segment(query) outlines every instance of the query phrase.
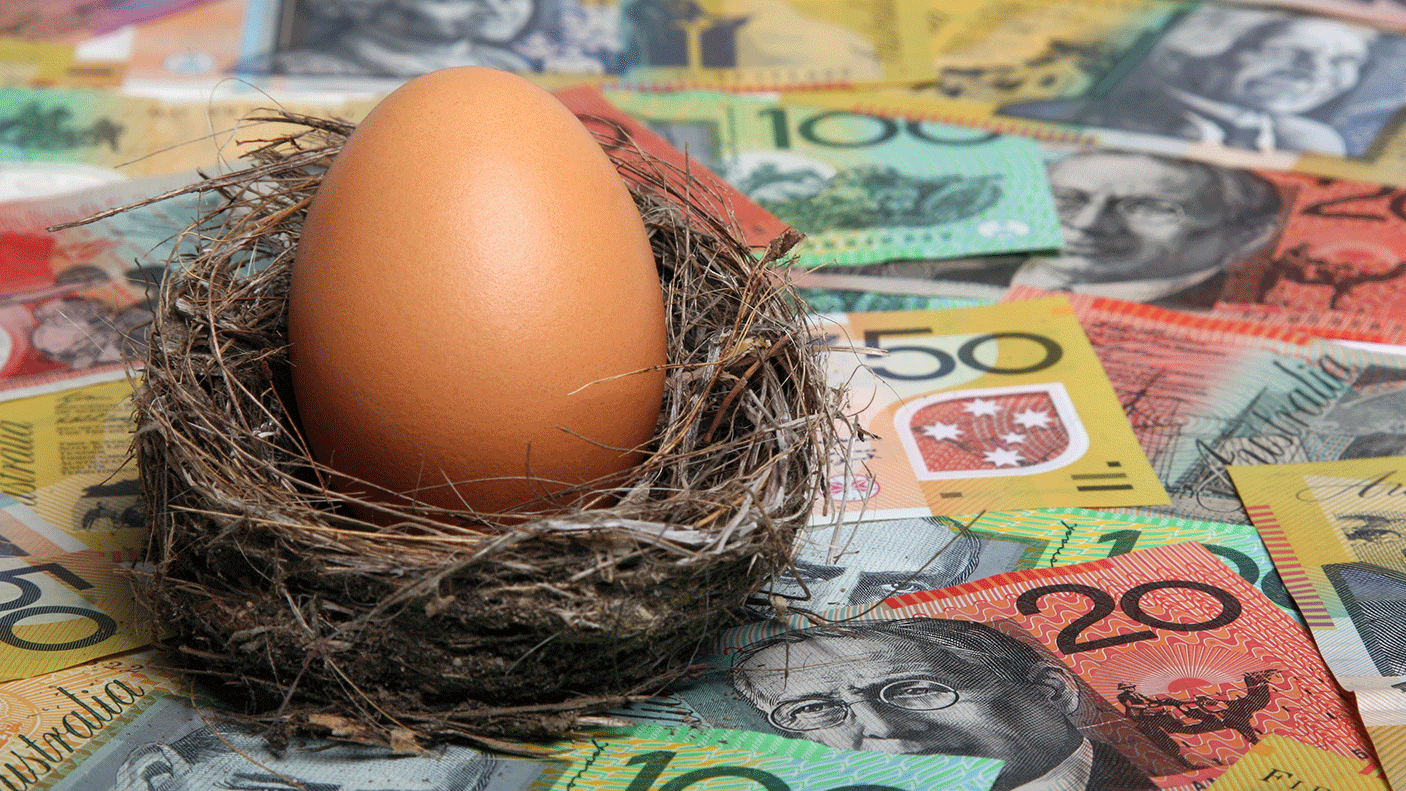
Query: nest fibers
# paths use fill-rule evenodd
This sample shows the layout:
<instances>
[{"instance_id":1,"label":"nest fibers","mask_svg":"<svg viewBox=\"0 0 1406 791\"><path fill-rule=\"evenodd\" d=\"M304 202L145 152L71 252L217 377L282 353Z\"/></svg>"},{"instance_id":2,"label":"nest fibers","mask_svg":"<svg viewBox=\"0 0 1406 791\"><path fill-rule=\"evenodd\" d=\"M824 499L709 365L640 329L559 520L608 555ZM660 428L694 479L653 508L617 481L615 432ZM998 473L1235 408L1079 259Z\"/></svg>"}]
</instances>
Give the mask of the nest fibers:
<instances>
[{"instance_id":1,"label":"nest fibers","mask_svg":"<svg viewBox=\"0 0 1406 791\"><path fill-rule=\"evenodd\" d=\"M291 406L286 343L286 294L301 223L324 170L353 128L349 123L281 114L296 130L247 155L249 168L184 189L213 195L217 204L186 232L199 253L182 256L163 283L136 405L134 447L152 523L151 572L140 579L139 593L170 633L175 656L280 734L309 729L393 744L462 736L485 742L555 736L601 720L591 714L647 696L687 671L689 652L708 632L730 621L765 579L787 565L794 542L825 482L826 453L844 424L839 393L826 386L820 348L809 341L803 308L773 269L799 237L788 232L759 257L749 251L733 218L713 216L695 196L707 186L636 150L612 154L642 213L657 261L668 313L669 367L660 421L645 460L618 489L615 506L487 527L465 512L461 528L407 510L397 529L358 522L301 441Z\"/></svg>"}]
</instances>

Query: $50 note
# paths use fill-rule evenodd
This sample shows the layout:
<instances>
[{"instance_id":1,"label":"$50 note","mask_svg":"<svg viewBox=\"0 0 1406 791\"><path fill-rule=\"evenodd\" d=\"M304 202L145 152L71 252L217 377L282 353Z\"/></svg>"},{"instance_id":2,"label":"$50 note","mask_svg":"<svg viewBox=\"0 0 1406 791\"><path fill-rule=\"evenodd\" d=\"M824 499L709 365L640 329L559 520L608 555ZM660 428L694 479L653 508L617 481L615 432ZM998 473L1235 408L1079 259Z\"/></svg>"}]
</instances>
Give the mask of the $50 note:
<instances>
[{"instance_id":1,"label":"$50 note","mask_svg":"<svg viewBox=\"0 0 1406 791\"><path fill-rule=\"evenodd\" d=\"M1088 341L1064 298L1054 297L1020 303L948 311L904 311L831 315L819 324L832 346L828 376L849 389L849 403L866 433L848 445L848 457L832 459L830 494L836 507L873 518L1069 506L1090 507L1167 504L1166 495L1141 450Z\"/></svg>"}]
</instances>

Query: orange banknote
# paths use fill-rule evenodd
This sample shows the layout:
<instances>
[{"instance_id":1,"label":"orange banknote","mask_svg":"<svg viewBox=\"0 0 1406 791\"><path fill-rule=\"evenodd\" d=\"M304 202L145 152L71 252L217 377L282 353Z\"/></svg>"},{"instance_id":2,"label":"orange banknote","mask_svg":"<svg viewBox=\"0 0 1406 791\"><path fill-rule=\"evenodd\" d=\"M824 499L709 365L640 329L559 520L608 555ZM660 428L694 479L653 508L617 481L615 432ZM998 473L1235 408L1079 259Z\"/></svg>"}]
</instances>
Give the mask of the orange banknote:
<instances>
[{"instance_id":1,"label":"orange banknote","mask_svg":"<svg viewBox=\"0 0 1406 791\"><path fill-rule=\"evenodd\" d=\"M1303 627L1198 543L1188 541L1064 567L1009 572L960 585L890 598L884 602L740 627L720 635L713 649L718 674L677 692L696 714L714 725L771 732L837 747L918 754L946 753L1000 758L1006 763L993 788L1006 791L1040 778L1068 780L1064 788L1201 789L1271 735L1289 738L1370 771L1379 771L1363 731Z\"/></svg>"}]
</instances>

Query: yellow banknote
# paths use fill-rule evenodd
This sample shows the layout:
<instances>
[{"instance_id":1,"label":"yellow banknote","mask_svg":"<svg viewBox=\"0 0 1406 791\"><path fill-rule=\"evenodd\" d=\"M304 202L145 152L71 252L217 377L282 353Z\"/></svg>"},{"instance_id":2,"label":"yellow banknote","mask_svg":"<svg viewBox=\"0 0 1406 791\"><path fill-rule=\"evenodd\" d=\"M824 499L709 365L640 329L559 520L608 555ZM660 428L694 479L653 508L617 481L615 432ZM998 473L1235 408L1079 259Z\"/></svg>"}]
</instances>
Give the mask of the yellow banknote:
<instances>
[{"instance_id":1,"label":"yellow banknote","mask_svg":"<svg viewBox=\"0 0 1406 791\"><path fill-rule=\"evenodd\" d=\"M145 546L148 532L138 499L139 489L136 465L126 458L131 436L131 385L125 379L0 403L0 494L10 499L0 502L0 536L21 548L38 539L20 537L37 532L60 551L93 550L105 554L109 561L135 560L135 551ZM48 549L39 543L24 551L33 555Z\"/></svg>"},{"instance_id":2,"label":"yellow banknote","mask_svg":"<svg viewBox=\"0 0 1406 791\"><path fill-rule=\"evenodd\" d=\"M0 558L0 652L0 681L27 678L147 645L155 637L147 612L135 600L127 567L114 563L102 553L86 551L59 555Z\"/></svg>"},{"instance_id":3,"label":"yellow banknote","mask_svg":"<svg viewBox=\"0 0 1406 791\"><path fill-rule=\"evenodd\" d=\"M1097 507L1167 504L1167 496L1138 444L1108 380L1068 303L1062 296L987 307L940 311L902 311L832 315L819 325L836 348L829 356L831 381L848 387L850 407L867 433L854 438L840 458L832 459L830 496L835 507L872 516L948 515L1044 507Z\"/></svg>"},{"instance_id":4,"label":"yellow banknote","mask_svg":"<svg viewBox=\"0 0 1406 791\"><path fill-rule=\"evenodd\" d=\"M324 104L277 103L268 98L228 99L213 101L166 101L89 89L0 88L0 132L9 160L30 163L67 163L110 168L127 177L162 175L219 167L234 162L242 153L293 128L284 123L253 120L275 107L297 113L359 121L372 103ZM0 48L0 69L5 54Z\"/></svg>"},{"instance_id":5,"label":"yellow banknote","mask_svg":"<svg viewBox=\"0 0 1406 791\"><path fill-rule=\"evenodd\" d=\"M626 73L626 82L660 85L706 85L730 88L773 89L788 87L919 80L929 73L931 58L923 3L877 0L837 3L826 0L701 0L689 4L643 0L622 4L627 38L631 40L637 64Z\"/></svg>"},{"instance_id":6,"label":"yellow banknote","mask_svg":"<svg viewBox=\"0 0 1406 791\"><path fill-rule=\"evenodd\" d=\"M1184 4L1156 0L930 0L932 77L911 87L915 95L993 104L1031 99L1073 95L1092 88L1103 75L1176 14Z\"/></svg>"},{"instance_id":7,"label":"yellow banknote","mask_svg":"<svg viewBox=\"0 0 1406 791\"><path fill-rule=\"evenodd\" d=\"M48 789L150 707L172 694L181 695L185 685L176 672L160 665L152 652L132 652L37 676L0 683L0 705L4 712L4 728L0 732L0 751L6 756L0 774L0 783L13 788Z\"/></svg>"},{"instance_id":8,"label":"yellow banknote","mask_svg":"<svg viewBox=\"0 0 1406 791\"><path fill-rule=\"evenodd\" d=\"M1229 467L1229 473L1284 582L1302 612L1320 650L1339 683L1349 690L1385 690L1406 682L1406 512L1406 457L1384 457L1313 463ZM1382 431L1389 431L1400 418L1388 395L1372 410L1372 392L1363 395L1362 414L1379 418Z\"/></svg>"},{"instance_id":9,"label":"yellow banknote","mask_svg":"<svg viewBox=\"0 0 1406 791\"><path fill-rule=\"evenodd\" d=\"M1406 691L1393 688L1385 690L1364 690L1355 693L1358 713L1380 760L1388 781L1394 789L1406 788Z\"/></svg>"},{"instance_id":10,"label":"yellow banknote","mask_svg":"<svg viewBox=\"0 0 1406 791\"><path fill-rule=\"evenodd\" d=\"M1262 737L1258 743L1236 761L1213 785L1219 791L1276 791L1280 789L1331 789L1335 791L1389 791L1389 787L1379 770L1367 761L1335 754L1285 737L1270 734Z\"/></svg>"}]
</instances>

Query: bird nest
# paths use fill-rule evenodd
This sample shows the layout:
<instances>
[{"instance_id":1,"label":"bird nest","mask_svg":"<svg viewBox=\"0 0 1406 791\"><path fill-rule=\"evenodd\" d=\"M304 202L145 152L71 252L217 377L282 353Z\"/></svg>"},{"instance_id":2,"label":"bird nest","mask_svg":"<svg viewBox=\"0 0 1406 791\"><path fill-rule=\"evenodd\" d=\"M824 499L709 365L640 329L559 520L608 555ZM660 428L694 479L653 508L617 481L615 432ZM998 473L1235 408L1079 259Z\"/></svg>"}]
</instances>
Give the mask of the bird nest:
<instances>
[{"instance_id":1,"label":"bird nest","mask_svg":"<svg viewBox=\"0 0 1406 791\"><path fill-rule=\"evenodd\" d=\"M821 349L808 334L803 305L775 271L799 236L788 231L759 256L748 247L734 218L717 216L718 194L707 183L615 139L611 156L641 210L655 254L668 314L668 371L660 421L644 461L618 487L611 507L553 514L518 523L483 522L470 512L435 517L405 509L393 528L358 520L354 496L325 486L330 471L311 457L300 435L292 404L286 336L286 296L301 223L323 172L353 128L350 123L278 113L294 130L251 152L242 170L192 185L213 204L191 228L163 283L135 403L134 451L151 520L150 571L140 576L137 590L165 631L172 655L245 714L284 736L306 729L399 745L461 736L489 744L561 735L604 720L600 712L648 697L688 671L690 650L709 632L741 616L744 601L788 563L794 541L823 489L826 454L844 425L841 394L825 384Z\"/></svg>"}]
</instances>

